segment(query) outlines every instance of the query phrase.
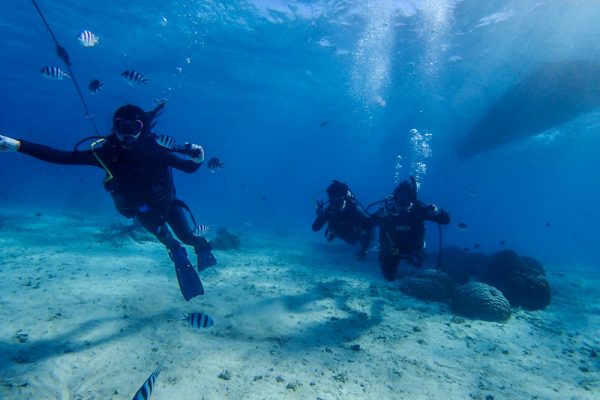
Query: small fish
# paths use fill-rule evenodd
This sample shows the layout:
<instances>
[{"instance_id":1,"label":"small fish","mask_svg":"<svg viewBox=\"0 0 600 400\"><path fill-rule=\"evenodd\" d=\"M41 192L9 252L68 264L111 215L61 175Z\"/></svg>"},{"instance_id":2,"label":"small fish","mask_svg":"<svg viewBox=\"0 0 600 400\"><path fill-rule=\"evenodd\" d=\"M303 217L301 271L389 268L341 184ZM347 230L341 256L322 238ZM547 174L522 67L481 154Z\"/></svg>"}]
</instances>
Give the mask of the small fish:
<instances>
[{"instance_id":1,"label":"small fish","mask_svg":"<svg viewBox=\"0 0 600 400\"><path fill-rule=\"evenodd\" d=\"M83 46L86 47L92 47L99 43L99 37L90 31L88 30L84 30L79 34L78 39Z\"/></svg>"},{"instance_id":2,"label":"small fish","mask_svg":"<svg viewBox=\"0 0 600 400\"><path fill-rule=\"evenodd\" d=\"M208 169L213 173L218 169L220 169L224 168L225 163L220 161L218 158L214 157L213 157L208 161L207 165Z\"/></svg>"},{"instance_id":3,"label":"small fish","mask_svg":"<svg viewBox=\"0 0 600 400\"><path fill-rule=\"evenodd\" d=\"M472 246L477 249L480 248L480 244L478 243L476 243Z\"/></svg>"},{"instance_id":4,"label":"small fish","mask_svg":"<svg viewBox=\"0 0 600 400\"><path fill-rule=\"evenodd\" d=\"M471 250L467 247L464 247L463 250L466 254L467 253Z\"/></svg>"},{"instance_id":5,"label":"small fish","mask_svg":"<svg viewBox=\"0 0 600 400\"><path fill-rule=\"evenodd\" d=\"M472 189L468 191L468 194L471 196L475 196L476 193L475 190Z\"/></svg>"},{"instance_id":6,"label":"small fish","mask_svg":"<svg viewBox=\"0 0 600 400\"><path fill-rule=\"evenodd\" d=\"M207 234L212 229L210 226L202 224L199 225L195 227L193 234L196 236L203 236Z\"/></svg>"},{"instance_id":7,"label":"small fish","mask_svg":"<svg viewBox=\"0 0 600 400\"><path fill-rule=\"evenodd\" d=\"M102 90L103 83L97 79L95 79L91 81L88 86L88 90L93 94L96 94L97 92Z\"/></svg>"},{"instance_id":8,"label":"small fish","mask_svg":"<svg viewBox=\"0 0 600 400\"><path fill-rule=\"evenodd\" d=\"M456 227L461 230L465 230L469 227L463 222L458 222L460 223L455 224Z\"/></svg>"},{"instance_id":9,"label":"small fish","mask_svg":"<svg viewBox=\"0 0 600 400\"><path fill-rule=\"evenodd\" d=\"M154 371L135 394L132 400L146 400L150 399L155 382L159 375L161 371L164 361L164 359L161 363Z\"/></svg>"},{"instance_id":10,"label":"small fish","mask_svg":"<svg viewBox=\"0 0 600 400\"><path fill-rule=\"evenodd\" d=\"M214 324L214 320L208 315L201 313L189 313L188 315L184 314L182 319L187 321L190 327L197 329L204 329L212 327Z\"/></svg>"},{"instance_id":11,"label":"small fish","mask_svg":"<svg viewBox=\"0 0 600 400\"><path fill-rule=\"evenodd\" d=\"M58 80L62 80L66 78L70 78L70 76L62 70L60 68L52 66L47 66L43 68L42 68L40 72L45 78Z\"/></svg>"},{"instance_id":12,"label":"small fish","mask_svg":"<svg viewBox=\"0 0 600 400\"><path fill-rule=\"evenodd\" d=\"M320 128L326 127L325 126L327 125L328 121L323 121L322 123L321 121Z\"/></svg>"},{"instance_id":13,"label":"small fish","mask_svg":"<svg viewBox=\"0 0 600 400\"><path fill-rule=\"evenodd\" d=\"M139 73L133 70L126 70L121 73L121 75L131 86L138 85L147 84L149 80Z\"/></svg>"},{"instance_id":14,"label":"small fish","mask_svg":"<svg viewBox=\"0 0 600 400\"><path fill-rule=\"evenodd\" d=\"M156 143L160 146L165 148L171 150L175 147L176 141L171 137L167 135L161 135L156 138Z\"/></svg>"},{"instance_id":15,"label":"small fish","mask_svg":"<svg viewBox=\"0 0 600 400\"><path fill-rule=\"evenodd\" d=\"M547 229L548 228L551 226L551 222L547 222L546 225Z\"/></svg>"},{"instance_id":16,"label":"small fish","mask_svg":"<svg viewBox=\"0 0 600 400\"><path fill-rule=\"evenodd\" d=\"M503 247L506 243L504 240L500 240L500 243Z\"/></svg>"},{"instance_id":17,"label":"small fish","mask_svg":"<svg viewBox=\"0 0 600 400\"><path fill-rule=\"evenodd\" d=\"M154 100L155 104L159 105L162 104L167 104L168 100L167 99L163 97L164 98L155 98Z\"/></svg>"}]
</instances>

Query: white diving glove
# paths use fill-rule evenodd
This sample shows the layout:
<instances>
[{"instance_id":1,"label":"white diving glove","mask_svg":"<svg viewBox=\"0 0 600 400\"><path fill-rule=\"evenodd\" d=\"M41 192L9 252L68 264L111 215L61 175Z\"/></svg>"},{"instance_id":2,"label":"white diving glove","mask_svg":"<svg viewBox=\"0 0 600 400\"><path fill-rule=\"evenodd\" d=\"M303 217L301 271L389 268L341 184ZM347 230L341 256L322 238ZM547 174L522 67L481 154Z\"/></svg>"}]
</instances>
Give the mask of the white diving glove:
<instances>
[{"instance_id":1,"label":"white diving glove","mask_svg":"<svg viewBox=\"0 0 600 400\"><path fill-rule=\"evenodd\" d=\"M14 139L6 136L0 135L0 152L15 152L19 150L20 146L20 141Z\"/></svg>"},{"instance_id":2,"label":"white diving glove","mask_svg":"<svg viewBox=\"0 0 600 400\"><path fill-rule=\"evenodd\" d=\"M198 164L203 163L205 157L203 148L201 145L190 143L186 143L185 145L186 149L189 149L192 154L196 154L193 156L188 156L190 160Z\"/></svg>"}]
</instances>

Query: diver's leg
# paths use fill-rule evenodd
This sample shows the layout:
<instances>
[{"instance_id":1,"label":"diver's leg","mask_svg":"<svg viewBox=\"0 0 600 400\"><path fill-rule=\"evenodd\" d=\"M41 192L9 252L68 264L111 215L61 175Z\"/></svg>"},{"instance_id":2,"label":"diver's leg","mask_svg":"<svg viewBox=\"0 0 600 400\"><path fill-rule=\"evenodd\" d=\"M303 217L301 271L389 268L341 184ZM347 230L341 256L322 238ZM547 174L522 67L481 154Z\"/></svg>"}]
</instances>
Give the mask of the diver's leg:
<instances>
[{"instance_id":1,"label":"diver's leg","mask_svg":"<svg viewBox=\"0 0 600 400\"><path fill-rule=\"evenodd\" d=\"M148 211L137 215L136 218L147 230L156 236L158 240L166 246L169 252L170 257L174 263L180 289L185 300L187 301L196 296L204 294L204 290L201 282L196 272L190 262L184 247L173 236L163 218L158 212Z\"/></svg>"},{"instance_id":2,"label":"diver's leg","mask_svg":"<svg viewBox=\"0 0 600 400\"><path fill-rule=\"evenodd\" d=\"M373 230L371 229L365 229L361 231L359 239L360 245L361 247L358 254L358 258L360 259L364 259L368 250L369 249L373 234Z\"/></svg>"},{"instance_id":3,"label":"diver's leg","mask_svg":"<svg viewBox=\"0 0 600 400\"><path fill-rule=\"evenodd\" d=\"M389 236L385 230L381 229L380 232L380 244L379 261L380 265L384 278L388 281L393 281L396 277L400 259L400 257L395 247L390 241Z\"/></svg>"},{"instance_id":4,"label":"diver's leg","mask_svg":"<svg viewBox=\"0 0 600 400\"><path fill-rule=\"evenodd\" d=\"M395 280L397 273L400 258L391 254L381 251L379 255L379 259L381 270L385 279L390 282Z\"/></svg>"},{"instance_id":5,"label":"diver's leg","mask_svg":"<svg viewBox=\"0 0 600 400\"><path fill-rule=\"evenodd\" d=\"M198 270L201 271L211 266L215 266L217 262L211 251L211 247L207 240L204 237L194 234L195 227L188 217L188 212L179 202L175 202L170 209L167 218L168 223L171 227L178 238L184 243L188 245L193 246L197 256L198 266Z\"/></svg>"},{"instance_id":6,"label":"diver's leg","mask_svg":"<svg viewBox=\"0 0 600 400\"><path fill-rule=\"evenodd\" d=\"M180 242L175 239L171 233L163 217L158 212L149 211L140 213L136 216L136 220L148 231L154 235L162 243L166 246L169 251L171 251L181 246Z\"/></svg>"}]
</instances>

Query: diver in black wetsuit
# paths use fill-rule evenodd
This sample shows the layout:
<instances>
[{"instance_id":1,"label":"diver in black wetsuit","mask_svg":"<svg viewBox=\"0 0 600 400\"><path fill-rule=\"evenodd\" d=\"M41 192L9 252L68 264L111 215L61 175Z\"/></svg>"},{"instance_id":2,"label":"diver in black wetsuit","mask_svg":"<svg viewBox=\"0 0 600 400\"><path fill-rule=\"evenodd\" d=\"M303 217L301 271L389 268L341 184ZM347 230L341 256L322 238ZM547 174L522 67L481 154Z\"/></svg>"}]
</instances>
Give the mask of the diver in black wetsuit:
<instances>
[{"instance_id":1,"label":"diver in black wetsuit","mask_svg":"<svg viewBox=\"0 0 600 400\"><path fill-rule=\"evenodd\" d=\"M194 144L186 144L187 154L186 158L178 156L173 152L174 140L164 136L159 137L151 131L153 119L162 106L149 113L134 105L125 105L117 110L113 117L113 128L110 135L93 143L90 150L80 151L62 151L23 140L17 140L0 135L0 151L17 151L50 162L59 164L88 165L103 168L106 173L104 187L111 194L118 212L128 218L135 218L162 243L166 246L175 265L181 291L186 300L204 293L200 279L188 259L186 251L179 241L173 237L169 227L182 242L193 247L198 256L198 271L216 264L210 245L207 240L194 232L195 226L190 223L185 215L189 213L193 222L193 216L185 203L176 197L172 173L173 168L189 173L196 171L204 160L204 152L201 146Z\"/></svg>"},{"instance_id":2,"label":"diver in black wetsuit","mask_svg":"<svg viewBox=\"0 0 600 400\"><path fill-rule=\"evenodd\" d=\"M405 181L400 182L394 191L392 196L381 201L382 206L371 219L372 224L379 224L380 230L380 244L379 261L382 272L386 280L393 281L396 277L400 260L405 260L417 267L421 267L424 246L425 226L424 222L427 220L436 222L445 226L451 221L448 213L434 204L426 204L417 200L415 179L411 177L411 182Z\"/></svg>"},{"instance_id":3,"label":"diver in black wetsuit","mask_svg":"<svg viewBox=\"0 0 600 400\"><path fill-rule=\"evenodd\" d=\"M328 224L325 234L327 241L332 241L336 236L351 244L360 243L360 249L358 255L360 259L364 258L369 247L372 237L373 228L368 224L369 218L365 211L355 198L347 184L334 180L332 184L327 188L328 198L329 198L327 208L324 202L317 202L317 216L312 225L312 230L316 232L320 230L327 222Z\"/></svg>"}]
</instances>

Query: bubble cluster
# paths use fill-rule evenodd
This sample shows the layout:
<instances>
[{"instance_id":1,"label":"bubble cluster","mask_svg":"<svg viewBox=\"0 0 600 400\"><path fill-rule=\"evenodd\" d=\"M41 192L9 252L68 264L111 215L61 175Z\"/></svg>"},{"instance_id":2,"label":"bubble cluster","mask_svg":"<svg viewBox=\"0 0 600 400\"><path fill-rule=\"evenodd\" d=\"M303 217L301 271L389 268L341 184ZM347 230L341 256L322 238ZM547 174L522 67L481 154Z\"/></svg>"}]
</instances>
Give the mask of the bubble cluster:
<instances>
[{"instance_id":1,"label":"bubble cluster","mask_svg":"<svg viewBox=\"0 0 600 400\"><path fill-rule=\"evenodd\" d=\"M402 172L403 168L402 164L403 162L403 158L400 154L396 158L396 160L394 168L394 180L395 184L398 184L402 178Z\"/></svg>"},{"instance_id":2,"label":"bubble cluster","mask_svg":"<svg viewBox=\"0 0 600 400\"><path fill-rule=\"evenodd\" d=\"M424 28L421 34L423 38L425 51L423 62L425 76L431 79L435 78L446 53L448 49L447 41L453 16L453 11L452 2L445 0L425 0L422 5L422 12Z\"/></svg>"},{"instance_id":3,"label":"bubble cluster","mask_svg":"<svg viewBox=\"0 0 600 400\"><path fill-rule=\"evenodd\" d=\"M409 144L410 142L410 155L406 161L409 163L409 174L415 178L417 185L417 189L420 189L422 178L427 172L427 165L426 161L432 156L431 141L432 137L432 133L422 133L414 128L410 130ZM400 180L404 179L403 172L404 157L401 155L397 155L394 170L394 180L396 184L400 182Z\"/></svg>"},{"instance_id":4,"label":"bubble cluster","mask_svg":"<svg viewBox=\"0 0 600 400\"><path fill-rule=\"evenodd\" d=\"M365 105L367 109L375 105L382 108L386 106L385 94L390 83L391 57L395 36L394 23L394 3L389 1L366 3L365 13L366 21L364 30L359 38L356 48L353 52L354 63L351 75L351 90L354 97Z\"/></svg>"}]
</instances>

